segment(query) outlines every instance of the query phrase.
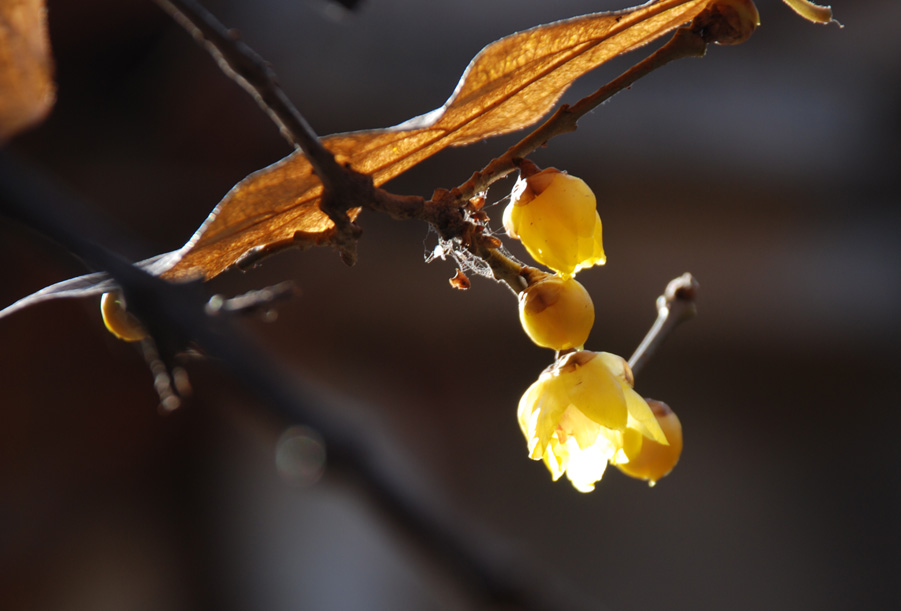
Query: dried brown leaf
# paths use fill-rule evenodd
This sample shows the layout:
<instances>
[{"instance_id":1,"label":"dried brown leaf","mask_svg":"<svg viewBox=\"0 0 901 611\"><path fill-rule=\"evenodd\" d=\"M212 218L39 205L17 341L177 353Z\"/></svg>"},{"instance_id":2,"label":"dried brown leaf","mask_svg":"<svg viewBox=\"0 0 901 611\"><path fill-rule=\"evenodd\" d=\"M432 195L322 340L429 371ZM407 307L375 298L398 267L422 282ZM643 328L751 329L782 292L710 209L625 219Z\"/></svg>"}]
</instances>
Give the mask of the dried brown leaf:
<instances>
[{"instance_id":1,"label":"dried brown leaf","mask_svg":"<svg viewBox=\"0 0 901 611\"><path fill-rule=\"evenodd\" d=\"M693 19L716 0L660 0L615 13L598 13L551 23L508 36L485 47L471 62L450 98L441 108L390 128L333 135L323 139L323 145L335 154L337 160L372 176L377 187L446 147L457 146L531 126L549 111L574 80L612 58L641 46ZM160 255L137 264L150 274L173 280L212 278L238 262L254 262L276 247L295 242L305 246L329 241L334 231L334 223L318 208L323 187L304 154L296 152L246 177L231 189L186 244L177 251ZM103 272L67 280L39 291L0 311L0 317L40 302L57 298L86 296L114 289L116 284ZM360 211L355 208L348 213L353 220Z\"/></svg>"},{"instance_id":2,"label":"dried brown leaf","mask_svg":"<svg viewBox=\"0 0 901 611\"><path fill-rule=\"evenodd\" d=\"M648 43L688 21L705 9L714 0L660 0L617 13L598 13L551 23L508 36L485 47L471 62L449 100L440 108L391 128L334 135L323 139L324 145L339 159L359 172L370 174L379 186L448 146L457 146L528 127L545 115L574 80L610 59ZM306 157L297 151L274 164L256 172L239 182L225 197L182 250L180 260L162 276L173 279L198 276L210 278L224 271L248 252L291 240L297 231L307 240L320 236L326 238L334 223L317 206L323 189Z\"/></svg>"},{"instance_id":3,"label":"dried brown leaf","mask_svg":"<svg viewBox=\"0 0 901 611\"><path fill-rule=\"evenodd\" d=\"M49 111L54 102L53 70L46 24L46 11L43 0L0 0L0 144L17 133L41 121Z\"/></svg>"}]
</instances>

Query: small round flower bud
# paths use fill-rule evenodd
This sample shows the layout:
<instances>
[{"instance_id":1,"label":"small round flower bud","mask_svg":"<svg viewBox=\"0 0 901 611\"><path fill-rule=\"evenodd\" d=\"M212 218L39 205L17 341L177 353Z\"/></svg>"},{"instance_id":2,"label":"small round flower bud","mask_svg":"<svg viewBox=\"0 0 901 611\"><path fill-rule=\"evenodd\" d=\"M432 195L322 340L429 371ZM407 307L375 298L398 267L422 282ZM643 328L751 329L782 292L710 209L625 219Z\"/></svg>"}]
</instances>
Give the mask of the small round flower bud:
<instances>
[{"instance_id":1,"label":"small round flower bud","mask_svg":"<svg viewBox=\"0 0 901 611\"><path fill-rule=\"evenodd\" d=\"M668 446L651 439L643 437L632 430L627 430L625 436L625 452L629 458L628 462L615 464L622 472L634 478L646 480L651 485L669 473L677 464L683 447L682 428L679 419L667 404L649 398L647 402L666 437Z\"/></svg>"},{"instance_id":2,"label":"small round flower bud","mask_svg":"<svg viewBox=\"0 0 901 611\"><path fill-rule=\"evenodd\" d=\"M103 293L101 300L101 312L105 326L111 333L120 339L130 342L144 340L147 336L146 331L136 317L126 310L124 299L119 292Z\"/></svg>"},{"instance_id":3,"label":"small round flower bud","mask_svg":"<svg viewBox=\"0 0 901 611\"><path fill-rule=\"evenodd\" d=\"M606 260L602 243L602 224L596 209L596 200L592 191L584 181L552 168L548 168L525 178L518 180L511 193L511 201L504 213L504 225L509 236L521 240L526 249L535 260L562 274L572 275L584 268L604 264Z\"/></svg>"},{"instance_id":4,"label":"small round flower bud","mask_svg":"<svg viewBox=\"0 0 901 611\"><path fill-rule=\"evenodd\" d=\"M519 310L521 323L526 333L537 345L559 351L580 348L585 344L594 323L594 308L590 296L584 287L573 278L565 276L548 276L519 293Z\"/></svg>"}]
</instances>

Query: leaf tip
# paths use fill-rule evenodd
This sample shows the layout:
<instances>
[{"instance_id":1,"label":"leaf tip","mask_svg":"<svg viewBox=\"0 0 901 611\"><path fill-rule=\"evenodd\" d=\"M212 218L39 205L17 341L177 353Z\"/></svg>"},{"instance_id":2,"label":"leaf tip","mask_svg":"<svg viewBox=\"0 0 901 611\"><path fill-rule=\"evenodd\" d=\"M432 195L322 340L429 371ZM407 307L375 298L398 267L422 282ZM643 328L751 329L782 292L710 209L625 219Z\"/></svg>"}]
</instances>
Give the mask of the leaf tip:
<instances>
[{"instance_id":1,"label":"leaf tip","mask_svg":"<svg viewBox=\"0 0 901 611\"><path fill-rule=\"evenodd\" d=\"M841 23L834 19L831 6L825 6L816 4L807 0L783 0L783 2L799 15L811 22L827 25L833 22L840 27L844 27Z\"/></svg>"}]
</instances>

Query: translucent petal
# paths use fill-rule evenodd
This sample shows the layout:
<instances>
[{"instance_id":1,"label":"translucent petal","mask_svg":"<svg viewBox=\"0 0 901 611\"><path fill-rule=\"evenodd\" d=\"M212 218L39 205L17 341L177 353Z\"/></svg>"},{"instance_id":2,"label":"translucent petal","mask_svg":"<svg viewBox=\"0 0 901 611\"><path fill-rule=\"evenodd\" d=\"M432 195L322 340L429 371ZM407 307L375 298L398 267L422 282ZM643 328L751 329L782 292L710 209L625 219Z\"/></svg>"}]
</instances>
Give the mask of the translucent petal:
<instances>
[{"instance_id":1,"label":"translucent petal","mask_svg":"<svg viewBox=\"0 0 901 611\"><path fill-rule=\"evenodd\" d=\"M617 453L612 461L613 463L618 465L627 463L635 459L639 454L643 445L644 436L637 430L631 427L626 429L623 434L623 447Z\"/></svg>"},{"instance_id":2,"label":"translucent petal","mask_svg":"<svg viewBox=\"0 0 901 611\"><path fill-rule=\"evenodd\" d=\"M521 215L521 211L511 202L504 210L503 219L503 224L508 236L514 239L520 239L517 229Z\"/></svg>"},{"instance_id":3,"label":"translucent petal","mask_svg":"<svg viewBox=\"0 0 901 611\"><path fill-rule=\"evenodd\" d=\"M597 359L601 361L611 374L631 388L632 387L634 378L626 360L618 355L606 352L598 352Z\"/></svg>"},{"instance_id":4,"label":"translucent petal","mask_svg":"<svg viewBox=\"0 0 901 611\"><path fill-rule=\"evenodd\" d=\"M653 412L645 400L636 392L632 388L626 387L623 390L629 414L629 420L628 427L639 431L643 436L653 440L663 445L669 445L666 436Z\"/></svg>"},{"instance_id":5,"label":"translucent petal","mask_svg":"<svg viewBox=\"0 0 901 611\"><path fill-rule=\"evenodd\" d=\"M596 265L605 265L606 259L602 239L602 225L599 215L595 212L596 219L593 232L589 237L585 237L579 238L579 253L578 257L580 262L575 268L574 273L586 268Z\"/></svg>"},{"instance_id":6,"label":"translucent petal","mask_svg":"<svg viewBox=\"0 0 901 611\"><path fill-rule=\"evenodd\" d=\"M625 463L614 463L624 474L647 481L652 484L669 473L679 461L683 443L681 423L675 413L665 403L650 400L651 407L666 435L669 445L664 445L649 439L643 439L639 452L635 453L629 452L629 461Z\"/></svg>"},{"instance_id":7,"label":"translucent petal","mask_svg":"<svg viewBox=\"0 0 901 611\"><path fill-rule=\"evenodd\" d=\"M580 449L584 449L595 443L600 429L601 425L585 416L582 411L571 404L568 409L563 413L558 425L558 437L561 441L568 442L570 437L576 440L577 444Z\"/></svg>"},{"instance_id":8,"label":"translucent petal","mask_svg":"<svg viewBox=\"0 0 901 611\"><path fill-rule=\"evenodd\" d=\"M580 269L604 263L600 218L596 209L596 199L587 184L582 180L554 170L545 170L527 179L530 184L534 181L540 182L542 189L537 187L522 189L518 181L511 196L511 203L504 212L504 224L510 236L518 236L532 257L537 261L565 275L571 275Z\"/></svg>"},{"instance_id":9,"label":"translucent petal","mask_svg":"<svg viewBox=\"0 0 901 611\"><path fill-rule=\"evenodd\" d=\"M558 376L543 376L544 383L536 403L537 407L537 418L532 436L537 436L540 447L545 447L556 433L560 419L565 411L569 407L570 402L565 389L561 387Z\"/></svg>"},{"instance_id":10,"label":"translucent petal","mask_svg":"<svg viewBox=\"0 0 901 611\"><path fill-rule=\"evenodd\" d=\"M583 450L572 452L566 468L566 475L574 487L581 492L589 492L594 490L594 484L602 478L609 460L613 457L617 449L605 436L599 436L594 444Z\"/></svg>"},{"instance_id":11,"label":"translucent petal","mask_svg":"<svg viewBox=\"0 0 901 611\"><path fill-rule=\"evenodd\" d=\"M622 385L601 360L595 359L576 369L571 375L573 380L569 387L569 397L571 402L578 406L588 418L609 429L622 430L626 428L628 420L628 409L622 390Z\"/></svg>"},{"instance_id":12,"label":"translucent petal","mask_svg":"<svg viewBox=\"0 0 901 611\"><path fill-rule=\"evenodd\" d=\"M584 181L564 173L557 174L541 196L541 200L546 209L549 216L553 214L562 220L561 224L567 227L571 233L577 236L590 236L593 231L593 223L596 212L596 200L594 194Z\"/></svg>"},{"instance_id":13,"label":"translucent petal","mask_svg":"<svg viewBox=\"0 0 901 611\"><path fill-rule=\"evenodd\" d=\"M524 435L528 438L530 437L530 428L529 423L532 418L532 416L538 396L541 390L541 378L532 384L523 395L520 400L517 414L520 427Z\"/></svg>"},{"instance_id":14,"label":"translucent petal","mask_svg":"<svg viewBox=\"0 0 901 611\"><path fill-rule=\"evenodd\" d=\"M571 272L577 263L578 245L571 227L555 208L546 204L542 198L536 198L532 203L521 207L521 217L517 229L523 244L534 259L552 269L567 273Z\"/></svg>"},{"instance_id":15,"label":"translucent petal","mask_svg":"<svg viewBox=\"0 0 901 611\"><path fill-rule=\"evenodd\" d=\"M553 439L543 456L544 463L551 473L553 481L557 481L566 470L569 462L569 452L568 447L564 444L560 443L557 439Z\"/></svg>"}]
</instances>

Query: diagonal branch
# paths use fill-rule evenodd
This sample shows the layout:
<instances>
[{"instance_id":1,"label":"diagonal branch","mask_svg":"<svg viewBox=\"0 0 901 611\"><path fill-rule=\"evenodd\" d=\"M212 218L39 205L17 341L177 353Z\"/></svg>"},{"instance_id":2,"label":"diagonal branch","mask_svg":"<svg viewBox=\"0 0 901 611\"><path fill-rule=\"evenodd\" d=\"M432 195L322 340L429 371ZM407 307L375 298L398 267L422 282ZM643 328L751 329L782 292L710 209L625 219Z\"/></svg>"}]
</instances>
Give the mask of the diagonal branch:
<instances>
[{"instance_id":1,"label":"diagonal branch","mask_svg":"<svg viewBox=\"0 0 901 611\"><path fill-rule=\"evenodd\" d=\"M218 19L194 0L155 0L159 5L180 25L208 50L223 71L249 93L278 126L283 136L293 145L301 149L311 161L317 174L326 186L340 176L343 168L335 161L334 157L321 143L316 133L283 91L274 72L268 63L240 39L236 30L226 28Z\"/></svg>"},{"instance_id":2,"label":"diagonal branch","mask_svg":"<svg viewBox=\"0 0 901 611\"><path fill-rule=\"evenodd\" d=\"M237 31L227 28L213 15L194 0L156 0L160 7L191 34L213 57L224 72L249 93L276 124L285 138L293 145L303 151L323 185L324 190L320 207L336 225L337 231L331 241L338 247L347 262L352 263L355 259L354 245L361 232L346 215L347 210L373 200L374 188L371 177L357 172L338 163L334 156L322 143L316 133L283 91L273 70L253 49L240 40Z\"/></svg>"},{"instance_id":3,"label":"diagonal branch","mask_svg":"<svg viewBox=\"0 0 901 611\"><path fill-rule=\"evenodd\" d=\"M704 57L707 44L703 37L689 27L678 29L670 40L663 47L593 93L570 106L564 104L540 126L472 176L469 180L453 190L461 200L467 200L476 194L484 191L494 182L502 178L516 169L516 160L527 156L556 136L575 131L578 120L590 111L650 73L674 60L687 57Z\"/></svg>"},{"instance_id":4,"label":"diagonal branch","mask_svg":"<svg viewBox=\"0 0 901 611\"><path fill-rule=\"evenodd\" d=\"M679 325L695 316L697 312L696 301L699 284L689 272L669 282L664 293L657 300L658 316L651 328L631 357L628 362L635 376L652 357L661 344Z\"/></svg>"}]
</instances>

